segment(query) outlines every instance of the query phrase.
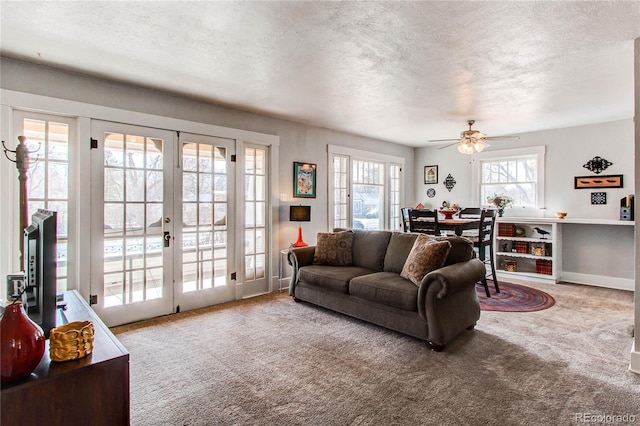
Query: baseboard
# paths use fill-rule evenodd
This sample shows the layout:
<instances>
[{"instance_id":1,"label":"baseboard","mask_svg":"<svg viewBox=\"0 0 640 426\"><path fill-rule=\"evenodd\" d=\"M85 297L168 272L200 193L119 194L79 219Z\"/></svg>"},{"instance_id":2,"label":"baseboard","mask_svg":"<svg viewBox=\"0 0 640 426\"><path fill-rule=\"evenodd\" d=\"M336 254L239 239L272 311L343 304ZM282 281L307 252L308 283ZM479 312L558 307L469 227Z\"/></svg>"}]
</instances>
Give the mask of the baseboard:
<instances>
[{"instance_id":1,"label":"baseboard","mask_svg":"<svg viewBox=\"0 0 640 426\"><path fill-rule=\"evenodd\" d=\"M596 286L624 290L635 291L635 280L616 277L594 275L562 271L561 276L562 281Z\"/></svg>"},{"instance_id":2,"label":"baseboard","mask_svg":"<svg viewBox=\"0 0 640 426\"><path fill-rule=\"evenodd\" d=\"M636 350L635 343L634 345L631 352L629 370L634 373L639 374L640 374L640 351Z\"/></svg>"}]
</instances>

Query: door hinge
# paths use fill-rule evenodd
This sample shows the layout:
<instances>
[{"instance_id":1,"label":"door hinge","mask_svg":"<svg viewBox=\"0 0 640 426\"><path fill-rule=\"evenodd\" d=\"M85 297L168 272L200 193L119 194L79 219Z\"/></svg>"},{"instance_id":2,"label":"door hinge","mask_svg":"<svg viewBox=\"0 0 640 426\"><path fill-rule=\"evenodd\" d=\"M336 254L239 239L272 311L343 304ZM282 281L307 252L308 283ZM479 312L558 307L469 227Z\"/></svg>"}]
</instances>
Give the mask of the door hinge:
<instances>
[{"instance_id":1,"label":"door hinge","mask_svg":"<svg viewBox=\"0 0 640 426\"><path fill-rule=\"evenodd\" d=\"M233 162L236 162L236 155L234 154L231 155L231 160L229 161Z\"/></svg>"},{"instance_id":2,"label":"door hinge","mask_svg":"<svg viewBox=\"0 0 640 426\"><path fill-rule=\"evenodd\" d=\"M98 147L98 140L93 138L90 138L90 148L93 149L97 149Z\"/></svg>"},{"instance_id":3,"label":"door hinge","mask_svg":"<svg viewBox=\"0 0 640 426\"><path fill-rule=\"evenodd\" d=\"M231 280L235 280L238 278L236 278L237 276L236 272L232 272L234 273L231 273Z\"/></svg>"},{"instance_id":4,"label":"door hinge","mask_svg":"<svg viewBox=\"0 0 640 426\"><path fill-rule=\"evenodd\" d=\"M89 305L94 305L98 304L98 296L96 295L90 295L89 300Z\"/></svg>"}]
</instances>

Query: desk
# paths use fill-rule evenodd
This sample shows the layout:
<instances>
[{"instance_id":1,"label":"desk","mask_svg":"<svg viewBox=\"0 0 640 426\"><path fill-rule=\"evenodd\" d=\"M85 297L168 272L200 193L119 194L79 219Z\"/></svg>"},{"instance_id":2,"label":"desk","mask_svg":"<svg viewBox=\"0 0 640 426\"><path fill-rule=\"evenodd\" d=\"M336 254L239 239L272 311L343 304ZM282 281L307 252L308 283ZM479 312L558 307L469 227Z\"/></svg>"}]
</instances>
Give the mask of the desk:
<instances>
[{"instance_id":1,"label":"desk","mask_svg":"<svg viewBox=\"0 0 640 426\"><path fill-rule=\"evenodd\" d=\"M112 333L76 291L66 291L63 298L67 303L67 310L57 313L57 326L68 322L89 320L93 322L95 331L93 352L86 357L76 360L61 362L51 362L49 355L49 340L46 341L45 353L39 365L30 377L14 384L2 385L1 400L1 418L0 422L3 426L20 425L92 425L99 426L128 425L130 413L129 386L129 354Z\"/></svg>"},{"instance_id":2,"label":"desk","mask_svg":"<svg viewBox=\"0 0 640 426\"><path fill-rule=\"evenodd\" d=\"M461 219L447 219L438 221L438 225L441 230L453 230L457 236L460 236L464 230L474 229L478 229L478 227L481 219L477 218Z\"/></svg>"}]
</instances>

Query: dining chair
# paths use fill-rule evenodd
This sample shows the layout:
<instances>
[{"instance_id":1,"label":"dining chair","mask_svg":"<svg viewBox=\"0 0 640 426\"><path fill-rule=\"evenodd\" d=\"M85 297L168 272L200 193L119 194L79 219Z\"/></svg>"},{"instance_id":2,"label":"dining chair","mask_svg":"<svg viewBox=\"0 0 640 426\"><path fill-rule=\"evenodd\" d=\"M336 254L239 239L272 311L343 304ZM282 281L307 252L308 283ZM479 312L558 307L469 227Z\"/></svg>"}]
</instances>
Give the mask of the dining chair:
<instances>
[{"instance_id":1,"label":"dining chair","mask_svg":"<svg viewBox=\"0 0 640 426\"><path fill-rule=\"evenodd\" d=\"M461 211L460 216L468 218L480 216L478 229L467 232L463 232L462 236L467 238L473 241L479 259L484 263L490 267L490 275L493 281L496 292L500 294L500 291L496 273L494 257L494 231L497 214L496 210L492 209L468 208ZM491 297L490 294L486 275L482 281L487 297ZM489 250L489 254L487 258L487 247Z\"/></svg>"},{"instance_id":2,"label":"dining chair","mask_svg":"<svg viewBox=\"0 0 640 426\"><path fill-rule=\"evenodd\" d=\"M412 209L410 208L401 208L402 224L404 232L409 232L410 230L410 213Z\"/></svg>"},{"instance_id":3,"label":"dining chair","mask_svg":"<svg viewBox=\"0 0 640 426\"><path fill-rule=\"evenodd\" d=\"M461 209L458 214L459 219L468 218L478 218L481 216L482 208L476 207L466 207L468 208Z\"/></svg>"},{"instance_id":4,"label":"dining chair","mask_svg":"<svg viewBox=\"0 0 640 426\"><path fill-rule=\"evenodd\" d=\"M418 209L411 209L409 214L410 224L410 232L416 232L434 235L440 235L440 231L438 223L438 210Z\"/></svg>"}]
</instances>

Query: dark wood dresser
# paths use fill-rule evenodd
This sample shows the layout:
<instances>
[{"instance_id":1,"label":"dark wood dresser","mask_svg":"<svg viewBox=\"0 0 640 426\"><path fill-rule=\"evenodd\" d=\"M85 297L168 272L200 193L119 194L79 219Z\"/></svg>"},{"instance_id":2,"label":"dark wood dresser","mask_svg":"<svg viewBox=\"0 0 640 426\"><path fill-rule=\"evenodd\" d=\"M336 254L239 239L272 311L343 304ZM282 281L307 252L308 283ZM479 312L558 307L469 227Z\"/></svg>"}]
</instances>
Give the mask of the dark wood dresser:
<instances>
[{"instance_id":1,"label":"dark wood dresser","mask_svg":"<svg viewBox=\"0 0 640 426\"><path fill-rule=\"evenodd\" d=\"M43 359L30 377L17 383L2 386L0 422L3 426L18 425L110 425L129 425L130 415L129 354L109 329L82 298L76 290L64 292L64 299L67 303L67 310L58 310L57 321L58 326L75 321L92 321L95 329L94 346L93 353L82 359L64 362L54 362L50 360L48 339Z\"/></svg>"}]
</instances>

